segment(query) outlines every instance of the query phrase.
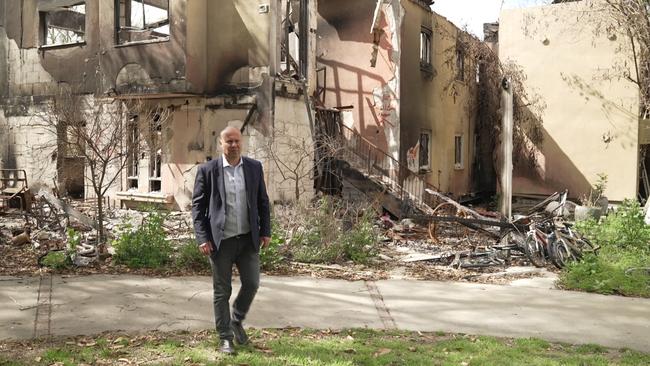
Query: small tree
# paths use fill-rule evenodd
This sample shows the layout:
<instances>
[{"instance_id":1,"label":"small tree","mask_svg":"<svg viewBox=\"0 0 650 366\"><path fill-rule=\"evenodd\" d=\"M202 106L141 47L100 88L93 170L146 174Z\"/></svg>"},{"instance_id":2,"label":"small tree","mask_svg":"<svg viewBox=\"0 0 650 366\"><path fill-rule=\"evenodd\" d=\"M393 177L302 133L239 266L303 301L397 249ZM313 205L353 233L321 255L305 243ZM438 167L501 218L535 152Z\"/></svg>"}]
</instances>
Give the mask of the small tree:
<instances>
[{"instance_id":1,"label":"small tree","mask_svg":"<svg viewBox=\"0 0 650 366\"><path fill-rule=\"evenodd\" d=\"M104 229L104 199L109 189L114 186L135 151L139 150L141 144L151 141L151 138L128 138L129 124L140 121L159 124L166 120L171 112L167 110L153 107L138 99L125 100L103 99L76 92L69 87L64 86L57 89L46 105L45 109L38 119L41 126L57 136L56 151L57 156L73 152L75 156L83 158L86 169L85 179L90 182L96 199L98 242L102 244L105 240ZM151 128L144 129L141 123L138 129L140 134L150 134ZM58 166L58 175L63 167ZM134 119L135 114L139 117Z\"/></svg>"},{"instance_id":2,"label":"small tree","mask_svg":"<svg viewBox=\"0 0 650 366\"><path fill-rule=\"evenodd\" d=\"M625 30L627 34L632 52L634 63L634 67L633 74L629 74L625 75L626 79L638 86L640 92L642 109L644 113L650 112L650 58L648 53L650 50L650 0L605 0L612 18L616 26Z\"/></svg>"},{"instance_id":3,"label":"small tree","mask_svg":"<svg viewBox=\"0 0 650 366\"><path fill-rule=\"evenodd\" d=\"M288 181L292 183L294 194L294 199L298 202L304 192L304 184L307 180L311 181L316 175L315 170L324 163L327 159L334 159L339 156L342 150L342 146L335 138L320 134L314 138L309 138L297 136L293 134L287 129L276 127L272 136L268 138L266 143L263 147L263 152L275 166L281 178L281 184Z\"/></svg>"}]
</instances>

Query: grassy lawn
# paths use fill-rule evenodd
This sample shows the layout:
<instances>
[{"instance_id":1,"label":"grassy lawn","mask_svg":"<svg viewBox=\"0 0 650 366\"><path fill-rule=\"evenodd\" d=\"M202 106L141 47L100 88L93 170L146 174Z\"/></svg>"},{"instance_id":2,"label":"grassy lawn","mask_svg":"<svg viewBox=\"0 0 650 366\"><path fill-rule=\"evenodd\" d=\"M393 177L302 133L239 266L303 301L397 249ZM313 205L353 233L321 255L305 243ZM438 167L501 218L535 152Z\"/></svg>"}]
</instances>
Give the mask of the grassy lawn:
<instances>
[{"instance_id":1,"label":"grassy lawn","mask_svg":"<svg viewBox=\"0 0 650 366\"><path fill-rule=\"evenodd\" d=\"M238 348L237 356L223 356L216 352L216 339L214 333L209 331L165 333L156 332L138 335L108 333L95 337L58 338L51 340L0 342L0 365L169 365L457 365L639 365L650 364L650 355L628 350L614 350L594 345L572 345L552 343L537 339L510 339L479 336L358 329L338 331L321 331L297 329L252 330L252 344Z\"/></svg>"}]
</instances>

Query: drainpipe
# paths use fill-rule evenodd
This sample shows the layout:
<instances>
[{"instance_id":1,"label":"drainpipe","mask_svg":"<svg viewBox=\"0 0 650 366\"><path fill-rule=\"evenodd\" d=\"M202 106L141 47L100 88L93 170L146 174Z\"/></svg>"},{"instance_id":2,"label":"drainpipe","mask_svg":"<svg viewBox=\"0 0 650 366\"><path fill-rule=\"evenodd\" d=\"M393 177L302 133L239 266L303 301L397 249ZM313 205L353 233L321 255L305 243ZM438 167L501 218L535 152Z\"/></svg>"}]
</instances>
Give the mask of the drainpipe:
<instances>
[{"instance_id":1,"label":"drainpipe","mask_svg":"<svg viewBox=\"0 0 650 366\"><path fill-rule=\"evenodd\" d=\"M513 96L512 84L509 79L504 77L502 81L502 103L503 107L502 126L502 134L501 138L502 152L501 187L500 208L503 215L509 219L512 217L512 186L513 164Z\"/></svg>"}]
</instances>

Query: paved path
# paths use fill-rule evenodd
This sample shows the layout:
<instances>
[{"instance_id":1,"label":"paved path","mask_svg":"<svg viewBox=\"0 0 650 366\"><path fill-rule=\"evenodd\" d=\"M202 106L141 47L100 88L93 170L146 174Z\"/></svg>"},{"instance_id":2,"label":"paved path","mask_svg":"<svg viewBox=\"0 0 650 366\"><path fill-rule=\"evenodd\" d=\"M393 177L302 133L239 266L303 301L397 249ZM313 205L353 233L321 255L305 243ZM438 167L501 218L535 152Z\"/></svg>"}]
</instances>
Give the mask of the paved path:
<instances>
[{"instance_id":1,"label":"paved path","mask_svg":"<svg viewBox=\"0 0 650 366\"><path fill-rule=\"evenodd\" d=\"M271 328L278 327L342 328L361 327L450 332L519 337L537 337L553 341L576 343L594 343L611 347L623 347L650 352L650 299L625 298L539 288L446 282L391 280L372 282L319 279L303 277L262 277L262 285L247 321L247 326ZM207 329L213 327L211 299L211 283L208 277L153 278L137 276L115 276L97 275L80 277L45 276L20 278L0 277L0 339L25 339L37 336L93 334L108 330L142 331L151 330ZM234 285L233 293L239 289Z\"/></svg>"}]
</instances>

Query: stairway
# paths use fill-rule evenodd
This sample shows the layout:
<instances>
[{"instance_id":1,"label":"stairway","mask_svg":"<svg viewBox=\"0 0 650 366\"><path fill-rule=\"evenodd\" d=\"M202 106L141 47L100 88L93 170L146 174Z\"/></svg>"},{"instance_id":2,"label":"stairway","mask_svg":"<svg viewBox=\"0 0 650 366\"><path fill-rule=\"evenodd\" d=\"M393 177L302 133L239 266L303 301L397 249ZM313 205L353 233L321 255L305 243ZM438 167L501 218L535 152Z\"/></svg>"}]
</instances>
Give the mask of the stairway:
<instances>
[{"instance_id":1,"label":"stairway","mask_svg":"<svg viewBox=\"0 0 650 366\"><path fill-rule=\"evenodd\" d=\"M429 184L421 177L411 171L405 166L381 150L357 132L341 124L339 138L342 147L340 157L348 164L343 164L341 171L344 180L351 185L371 198L378 197L385 209L398 217L403 217L415 214L430 214L439 203L433 192L438 192L437 188Z\"/></svg>"}]
</instances>

